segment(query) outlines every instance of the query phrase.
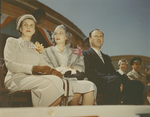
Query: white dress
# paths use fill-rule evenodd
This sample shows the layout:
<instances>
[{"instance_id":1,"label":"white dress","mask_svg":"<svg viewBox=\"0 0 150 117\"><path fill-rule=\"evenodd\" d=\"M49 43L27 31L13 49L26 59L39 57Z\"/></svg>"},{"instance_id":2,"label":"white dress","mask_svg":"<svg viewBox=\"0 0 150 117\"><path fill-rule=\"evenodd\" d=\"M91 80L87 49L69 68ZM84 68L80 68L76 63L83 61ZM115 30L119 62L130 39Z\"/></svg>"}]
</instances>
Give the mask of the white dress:
<instances>
[{"instance_id":1,"label":"white dress","mask_svg":"<svg viewBox=\"0 0 150 117\"><path fill-rule=\"evenodd\" d=\"M7 69L8 69L8 72L5 78L5 86L6 88L11 90L11 93L16 91L23 90L31 90L33 106L49 106L61 96L64 94L62 78L61 80L59 77L52 75L32 75L32 67L35 65L40 66L47 65L47 64L42 55L37 52L34 47L34 45L32 42L23 40L22 38L16 39L11 37L7 39L6 44L4 50L4 57Z\"/></svg>"},{"instance_id":2,"label":"white dress","mask_svg":"<svg viewBox=\"0 0 150 117\"><path fill-rule=\"evenodd\" d=\"M72 52L72 50L71 48L67 48L67 46L64 50L63 53L56 47L58 46L53 46L46 48L43 54L43 55L45 59L49 64L49 66L54 68L59 71L62 72L63 75L64 71L68 71L63 67L65 66L74 67L79 68L77 69L81 72L84 72L84 62L83 57L76 55L75 56ZM85 80L78 80L75 78L65 78L64 76L64 79L68 79L69 83L69 88L70 86L69 90L70 95L69 93L70 98L69 96L69 102L72 98L70 97L72 97L74 93L80 93L82 94L87 93L91 91L94 91L95 103L96 104L97 87L96 86L93 82ZM76 72L72 70L72 73Z\"/></svg>"}]
</instances>

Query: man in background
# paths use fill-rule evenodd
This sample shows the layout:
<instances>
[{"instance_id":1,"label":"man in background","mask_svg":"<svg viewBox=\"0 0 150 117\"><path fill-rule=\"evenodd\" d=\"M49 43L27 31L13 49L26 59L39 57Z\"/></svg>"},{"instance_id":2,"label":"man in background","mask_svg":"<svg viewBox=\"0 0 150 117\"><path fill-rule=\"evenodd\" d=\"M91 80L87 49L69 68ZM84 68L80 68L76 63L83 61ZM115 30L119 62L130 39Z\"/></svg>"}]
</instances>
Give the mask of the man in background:
<instances>
[{"instance_id":1,"label":"man in background","mask_svg":"<svg viewBox=\"0 0 150 117\"><path fill-rule=\"evenodd\" d=\"M143 101L145 100L147 95L150 90L150 84L147 80L144 74L140 72L142 60L141 58L136 56L137 57L133 57L130 62L131 68L132 66L132 71L128 72L128 74L127 75L130 80L137 80L142 82L144 86L143 95L142 97Z\"/></svg>"}]
</instances>

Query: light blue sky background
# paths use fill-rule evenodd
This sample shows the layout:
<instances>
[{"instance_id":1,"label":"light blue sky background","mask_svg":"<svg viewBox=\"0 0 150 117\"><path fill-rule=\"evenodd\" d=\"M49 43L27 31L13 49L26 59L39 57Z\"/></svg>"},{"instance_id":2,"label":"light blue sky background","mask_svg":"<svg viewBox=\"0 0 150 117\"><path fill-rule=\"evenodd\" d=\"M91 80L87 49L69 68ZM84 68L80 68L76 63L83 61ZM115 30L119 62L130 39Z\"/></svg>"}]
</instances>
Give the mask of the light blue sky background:
<instances>
[{"instance_id":1,"label":"light blue sky background","mask_svg":"<svg viewBox=\"0 0 150 117\"><path fill-rule=\"evenodd\" d=\"M100 29L105 34L104 39L104 44L102 48L102 51L107 54L111 56L120 55L138 55L149 56L150 58L150 0L38 0L59 13L68 19L72 22L88 37L89 32L94 29Z\"/></svg>"}]
</instances>

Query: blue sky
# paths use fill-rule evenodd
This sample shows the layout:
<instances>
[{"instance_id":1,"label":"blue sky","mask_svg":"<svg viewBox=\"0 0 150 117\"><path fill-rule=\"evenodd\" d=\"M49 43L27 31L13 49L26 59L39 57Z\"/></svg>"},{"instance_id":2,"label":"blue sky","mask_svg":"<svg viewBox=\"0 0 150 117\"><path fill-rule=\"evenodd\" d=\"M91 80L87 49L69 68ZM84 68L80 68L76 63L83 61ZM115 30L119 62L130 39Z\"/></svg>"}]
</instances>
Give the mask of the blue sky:
<instances>
[{"instance_id":1,"label":"blue sky","mask_svg":"<svg viewBox=\"0 0 150 117\"><path fill-rule=\"evenodd\" d=\"M104 39L104 44L101 49L103 52L111 56L122 55L139 55L146 56L150 57L150 0L37 0L44 4L56 11L68 19L72 22L88 37L89 32L94 29L99 29L105 34Z\"/></svg>"}]
</instances>

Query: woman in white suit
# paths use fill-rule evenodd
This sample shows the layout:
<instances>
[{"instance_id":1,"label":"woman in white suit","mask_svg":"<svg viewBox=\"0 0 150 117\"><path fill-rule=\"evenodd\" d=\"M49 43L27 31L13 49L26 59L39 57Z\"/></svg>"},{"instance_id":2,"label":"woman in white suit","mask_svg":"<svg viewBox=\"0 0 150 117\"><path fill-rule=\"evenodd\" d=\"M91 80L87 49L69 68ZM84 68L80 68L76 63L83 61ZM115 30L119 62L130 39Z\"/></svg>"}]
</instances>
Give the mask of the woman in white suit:
<instances>
[{"instance_id":1,"label":"woman in white suit","mask_svg":"<svg viewBox=\"0 0 150 117\"><path fill-rule=\"evenodd\" d=\"M21 16L17 21L17 30L21 33L21 37L17 39L18 38L9 37L6 42L6 44L4 50L4 57L6 65L8 72L5 78L5 87L11 90L10 94L11 93L21 90L31 90L33 107L34 106L54 106L58 105L61 101L61 97L64 93L63 87L63 83L61 77L61 73L56 71L56 70L50 68L47 64L43 57L36 49L37 49L35 45L30 41L32 36L35 32L36 26L36 20L32 15L28 14L25 15Z\"/></svg>"},{"instance_id":2,"label":"woman in white suit","mask_svg":"<svg viewBox=\"0 0 150 117\"><path fill-rule=\"evenodd\" d=\"M63 78L68 80L69 82L69 90L72 90L74 93L73 97L74 97L70 102L71 105L78 105L78 103L82 94L83 94L82 103L82 105L93 105L96 100L96 96L97 90L95 84L90 81L84 80L77 80L74 76L73 78L73 74L84 72L84 67L85 69L83 57L81 54L83 53L81 51L80 54L81 55L73 53L72 49L66 46L70 41L72 35L68 32L67 28L63 25L60 25L56 27L53 34L52 35L52 39L55 45L56 46L47 47L43 53L43 55L50 67L54 68L64 74ZM69 71L68 73L71 73L68 75L72 77L71 78L65 77L67 73L67 71Z\"/></svg>"}]
</instances>

